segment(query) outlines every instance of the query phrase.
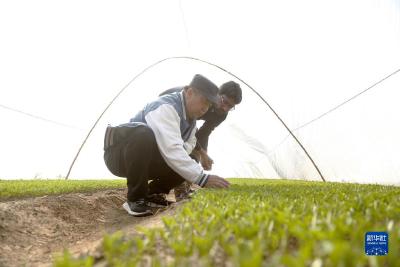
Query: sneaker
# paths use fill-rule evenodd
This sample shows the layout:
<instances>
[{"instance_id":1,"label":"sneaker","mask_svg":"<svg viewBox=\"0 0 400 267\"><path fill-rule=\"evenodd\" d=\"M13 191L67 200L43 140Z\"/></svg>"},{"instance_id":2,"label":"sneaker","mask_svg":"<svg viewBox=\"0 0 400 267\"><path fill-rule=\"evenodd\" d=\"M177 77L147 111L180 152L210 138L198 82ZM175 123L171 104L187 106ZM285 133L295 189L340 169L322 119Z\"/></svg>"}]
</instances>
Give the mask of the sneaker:
<instances>
[{"instance_id":1,"label":"sneaker","mask_svg":"<svg viewBox=\"0 0 400 267\"><path fill-rule=\"evenodd\" d=\"M191 189L190 189L188 193L188 198L192 198L197 192L197 190Z\"/></svg>"},{"instance_id":2,"label":"sneaker","mask_svg":"<svg viewBox=\"0 0 400 267\"><path fill-rule=\"evenodd\" d=\"M177 202L187 199L191 199L197 192L196 192L197 190L190 189L186 192L178 192L175 194L175 198Z\"/></svg>"},{"instance_id":3,"label":"sneaker","mask_svg":"<svg viewBox=\"0 0 400 267\"><path fill-rule=\"evenodd\" d=\"M128 214L135 216L145 216L152 215L153 213L150 207L146 201L142 199L134 202L132 202L128 201L123 204L123 208L128 212Z\"/></svg>"},{"instance_id":4,"label":"sneaker","mask_svg":"<svg viewBox=\"0 0 400 267\"><path fill-rule=\"evenodd\" d=\"M158 208L168 207L170 205L175 202L170 201L166 199L166 195L161 193L157 193L159 194L151 194L146 198L147 204L148 206Z\"/></svg>"}]
</instances>

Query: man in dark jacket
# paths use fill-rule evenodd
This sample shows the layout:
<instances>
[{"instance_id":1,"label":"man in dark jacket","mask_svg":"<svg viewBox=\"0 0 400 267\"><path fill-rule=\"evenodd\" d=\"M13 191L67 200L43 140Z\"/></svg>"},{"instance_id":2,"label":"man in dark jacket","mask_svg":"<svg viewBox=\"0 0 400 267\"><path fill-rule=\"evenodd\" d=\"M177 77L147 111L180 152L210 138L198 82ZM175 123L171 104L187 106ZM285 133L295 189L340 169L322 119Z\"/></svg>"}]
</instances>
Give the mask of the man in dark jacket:
<instances>
[{"instance_id":1,"label":"man in dark jacket","mask_svg":"<svg viewBox=\"0 0 400 267\"><path fill-rule=\"evenodd\" d=\"M229 111L234 110L236 105L240 104L242 100L242 91L239 84L233 81L229 81L220 86L218 94L218 102L215 104L202 116L197 120L204 120L203 124L196 133L197 142L195 147L190 156L202 165L205 170L212 170L213 159L207 154L209 137L213 130L223 122L227 118ZM176 199L179 200L187 197L190 192L190 183L186 182L174 189ZM167 90L159 95L164 95L180 91L183 89L178 87Z\"/></svg>"}]
</instances>

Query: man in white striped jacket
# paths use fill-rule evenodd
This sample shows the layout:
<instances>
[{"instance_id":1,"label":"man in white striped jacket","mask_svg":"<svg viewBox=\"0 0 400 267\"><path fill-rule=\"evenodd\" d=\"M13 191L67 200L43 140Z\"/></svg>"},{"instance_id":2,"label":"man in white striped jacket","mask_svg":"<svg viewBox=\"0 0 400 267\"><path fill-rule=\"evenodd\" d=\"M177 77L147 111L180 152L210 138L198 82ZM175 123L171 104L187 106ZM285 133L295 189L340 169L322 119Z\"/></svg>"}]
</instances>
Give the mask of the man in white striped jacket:
<instances>
[{"instance_id":1,"label":"man in white striped jacket","mask_svg":"<svg viewBox=\"0 0 400 267\"><path fill-rule=\"evenodd\" d=\"M128 213L135 216L144 216L152 214L151 206L165 206L169 204L165 196L170 190L185 181L197 184L202 187L225 188L229 187L229 182L221 177L204 173L204 169L189 156L196 144L196 119L205 114L210 107L218 102L218 89L216 85L202 75L196 74L189 85L184 87L183 91L162 96L147 105L127 123L114 127L108 127L105 135L104 159L109 170L115 175L127 178L127 184L128 188L127 201L123 206Z\"/></svg>"}]
</instances>

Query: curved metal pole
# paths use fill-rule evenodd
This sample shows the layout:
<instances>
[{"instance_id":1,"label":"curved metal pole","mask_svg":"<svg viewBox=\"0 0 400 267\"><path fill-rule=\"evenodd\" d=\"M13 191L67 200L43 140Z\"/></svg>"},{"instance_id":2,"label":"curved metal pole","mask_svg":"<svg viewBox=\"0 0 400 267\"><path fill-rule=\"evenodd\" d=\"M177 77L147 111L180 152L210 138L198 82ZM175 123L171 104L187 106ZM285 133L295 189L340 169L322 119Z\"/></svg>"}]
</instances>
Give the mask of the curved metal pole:
<instances>
[{"instance_id":1,"label":"curved metal pole","mask_svg":"<svg viewBox=\"0 0 400 267\"><path fill-rule=\"evenodd\" d=\"M87 140L98 123L105 113L114 102L126 89L131 83L148 70L166 60L170 59L172 58L165 58L147 67L138 74L122 88L106 107L104 110L97 119L89 131L87 135L83 141L74 158L71 164L65 179L66 180L68 179L72 169L81 151Z\"/></svg>"},{"instance_id":2,"label":"curved metal pole","mask_svg":"<svg viewBox=\"0 0 400 267\"><path fill-rule=\"evenodd\" d=\"M229 71L215 64L211 63L207 61L192 57L182 56L178 57L169 57L158 61L147 67L137 75L122 88L107 106L97 119L85 138L78 151L72 162L65 179L67 180L75 163L75 162L87 140L98 123L99 121L105 113L114 102L131 83L148 70L157 65L165 61L175 59L187 59L202 62L208 64L217 68L225 72L234 77L240 81L248 87L263 101L279 120L305 153L324 182L326 181L324 177L318 167L305 148L293 133L276 112L266 100L252 87L247 83L237 76Z\"/></svg>"}]
</instances>

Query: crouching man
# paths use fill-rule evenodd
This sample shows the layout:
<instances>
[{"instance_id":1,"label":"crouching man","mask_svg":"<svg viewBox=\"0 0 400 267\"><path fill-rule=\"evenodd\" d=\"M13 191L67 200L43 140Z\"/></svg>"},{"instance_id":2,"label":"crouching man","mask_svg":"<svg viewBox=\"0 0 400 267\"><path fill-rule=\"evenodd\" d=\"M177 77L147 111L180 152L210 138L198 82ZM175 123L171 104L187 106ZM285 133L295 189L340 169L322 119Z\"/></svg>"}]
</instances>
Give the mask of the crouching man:
<instances>
[{"instance_id":1,"label":"crouching man","mask_svg":"<svg viewBox=\"0 0 400 267\"><path fill-rule=\"evenodd\" d=\"M113 127L108 127L105 135L104 154L104 159L107 167L114 175L127 178L127 185L128 189L127 200L123 206L128 213L134 216L145 216L153 214L151 207L166 206L170 203L166 200L166 195L170 190L186 181L196 184L202 187L219 188L229 188L229 182L220 176L205 174L203 168L189 156L196 144L196 120L205 114L212 105L218 103L218 87L202 75L196 74L189 85L180 92L165 95L148 104L128 123Z\"/></svg>"}]
</instances>

